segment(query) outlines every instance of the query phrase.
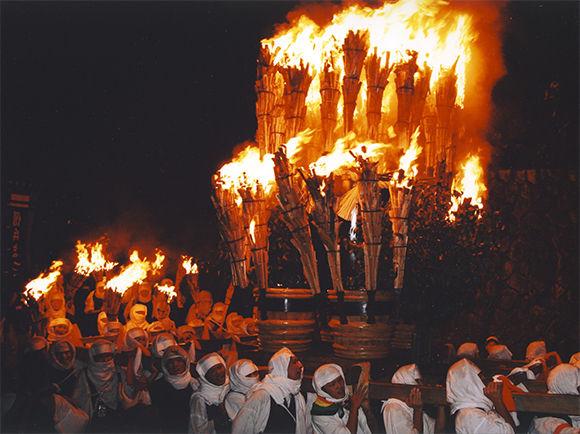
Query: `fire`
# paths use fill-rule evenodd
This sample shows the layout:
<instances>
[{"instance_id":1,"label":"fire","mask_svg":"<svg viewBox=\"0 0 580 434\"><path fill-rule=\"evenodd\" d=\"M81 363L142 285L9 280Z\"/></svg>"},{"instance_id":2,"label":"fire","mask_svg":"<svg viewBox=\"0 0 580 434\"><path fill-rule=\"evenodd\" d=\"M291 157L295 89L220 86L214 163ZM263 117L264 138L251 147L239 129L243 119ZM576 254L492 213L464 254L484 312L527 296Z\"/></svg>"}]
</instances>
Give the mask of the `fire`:
<instances>
[{"instance_id":1,"label":"fire","mask_svg":"<svg viewBox=\"0 0 580 434\"><path fill-rule=\"evenodd\" d=\"M181 264L187 275L188 274L198 274L198 267L197 263L192 263L193 258L188 256L182 255L183 262Z\"/></svg>"},{"instance_id":2,"label":"fire","mask_svg":"<svg viewBox=\"0 0 580 434\"><path fill-rule=\"evenodd\" d=\"M252 239L252 242L255 243L255 237L254 233L255 229L255 221L253 218L249 226L249 232Z\"/></svg>"},{"instance_id":3,"label":"fire","mask_svg":"<svg viewBox=\"0 0 580 434\"><path fill-rule=\"evenodd\" d=\"M487 189L484 183L484 171L480 164L479 156L473 155L468 158L467 163L463 166L461 171L453 178L452 191L457 191L459 196L451 195L452 206L449 212L449 218L452 222L456 219L454 214L458 211L460 205L465 201L468 200L471 206L475 206L481 210L483 207L483 196Z\"/></svg>"},{"instance_id":4,"label":"fire","mask_svg":"<svg viewBox=\"0 0 580 434\"><path fill-rule=\"evenodd\" d=\"M81 275L88 276L93 272L100 271L108 271L115 267L118 263L106 261L102 251L103 247L98 241L95 245L83 244L78 239L76 247L78 261L75 270L76 273Z\"/></svg>"},{"instance_id":5,"label":"fire","mask_svg":"<svg viewBox=\"0 0 580 434\"><path fill-rule=\"evenodd\" d=\"M61 260L55 260L51 265L48 273L42 273L35 279L31 281L26 285L24 293L25 297L32 297L37 301L50 291L56 283L58 278L61 274L60 270L63 264Z\"/></svg>"},{"instance_id":6,"label":"fire","mask_svg":"<svg viewBox=\"0 0 580 434\"><path fill-rule=\"evenodd\" d=\"M175 290L175 286L165 285L161 286L157 284L155 286L159 291L167 296L167 302L170 303L177 295L176 291Z\"/></svg>"},{"instance_id":7,"label":"fire","mask_svg":"<svg viewBox=\"0 0 580 434\"><path fill-rule=\"evenodd\" d=\"M155 254L156 255L156 259L154 263L152 265L152 270L154 274L161 270L165 257L161 251L157 250Z\"/></svg>"},{"instance_id":8,"label":"fire","mask_svg":"<svg viewBox=\"0 0 580 434\"><path fill-rule=\"evenodd\" d=\"M147 277L148 272L154 269L155 265L145 259L142 261L139 257L139 253L135 249L132 253L130 257L131 264L126 266L121 270L120 274L110 279L106 284L105 289L112 289L113 291L123 295L127 289L133 285L142 283ZM157 261L159 261L159 256L157 256Z\"/></svg>"},{"instance_id":9,"label":"fire","mask_svg":"<svg viewBox=\"0 0 580 434\"><path fill-rule=\"evenodd\" d=\"M413 164L417 159L422 150L422 149L418 144L418 129L413 136L411 145L405 154L401 157L398 171L395 173L391 182L396 183L397 187L402 187L411 188L409 182L418 175L417 164Z\"/></svg>"}]
</instances>

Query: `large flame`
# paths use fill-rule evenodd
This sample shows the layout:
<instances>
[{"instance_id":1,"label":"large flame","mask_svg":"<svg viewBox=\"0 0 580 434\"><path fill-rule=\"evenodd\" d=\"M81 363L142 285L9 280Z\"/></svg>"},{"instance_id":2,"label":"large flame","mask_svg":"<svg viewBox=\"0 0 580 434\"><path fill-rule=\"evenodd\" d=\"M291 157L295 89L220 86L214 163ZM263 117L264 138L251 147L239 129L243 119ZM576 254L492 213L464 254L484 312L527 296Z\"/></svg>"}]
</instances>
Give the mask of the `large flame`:
<instances>
[{"instance_id":1,"label":"large flame","mask_svg":"<svg viewBox=\"0 0 580 434\"><path fill-rule=\"evenodd\" d=\"M139 284L146 280L148 272L154 269L159 259L159 255L157 255L156 262L153 264L146 259L140 260L138 251L134 250L131 255L130 258L131 263L123 268L120 273L120 274L110 279L106 284L105 288L110 289L122 295L124 294L126 290L135 284Z\"/></svg>"},{"instance_id":2,"label":"large flame","mask_svg":"<svg viewBox=\"0 0 580 434\"><path fill-rule=\"evenodd\" d=\"M193 258L185 255L182 255L183 263L182 261L181 265L185 271L185 274L198 274L198 266L196 262L192 264Z\"/></svg>"},{"instance_id":3,"label":"large flame","mask_svg":"<svg viewBox=\"0 0 580 434\"><path fill-rule=\"evenodd\" d=\"M75 272L81 275L88 276L93 272L104 271L108 271L115 267L118 263L107 261L102 253L103 247L98 241L95 245L84 244L79 240L77 242L76 248L78 260L75 268Z\"/></svg>"},{"instance_id":4,"label":"large flame","mask_svg":"<svg viewBox=\"0 0 580 434\"><path fill-rule=\"evenodd\" d=\"M175 286L165 285L161 286L157 284L155 286L160 293L164 294L167 298L167 302L170 303L177 295L177 294L175 290Z\"/></svg>"},{"instance_id":5,"label":"large flame","mask_svg":"<svg viewBox=\"0 0 580 434\"><path fill-rule=\"evenodd\" d=\"M396 183L397 187L402 187L411 188L410 181L416 177L418 172L416 161L422 149L418 144L418 140L419 131L417 130L413 136L411 145L405 154L401 157L398 171L394 175L391 182Z\"/></svg>"},{"instance_id":6,"label":"large flame","mask_svg":"<svg viewBox=\"0 0 580 434\"><path fill-rule=\"evenodd\" d=\"M37 301L52 289L56 283L58 278L61 274L60 270L63 264L61 260L55 260L51 265L48 273L42 273L35 279L31 281L26 285L24 293L25 296L34 298Z\"/></svg>"},{"instance_id":7,"label":"large flame","mask_svg":"<svg viewBox=\"0 0 580 434\"><path fill-rule=\"evenodd\" d=\"M480 164L479 156L473 155L468 157L467 163L463 166L461 171L454 177L452 187L452 192L457 191L459 195L451 195L452 205L449 214L450 221L455 221L455 214L458 210L460 205L465 201L469 201L470 205L483 210L483 197L487 189L484 183L484 171Z\"/></svg>"}]
</instances>

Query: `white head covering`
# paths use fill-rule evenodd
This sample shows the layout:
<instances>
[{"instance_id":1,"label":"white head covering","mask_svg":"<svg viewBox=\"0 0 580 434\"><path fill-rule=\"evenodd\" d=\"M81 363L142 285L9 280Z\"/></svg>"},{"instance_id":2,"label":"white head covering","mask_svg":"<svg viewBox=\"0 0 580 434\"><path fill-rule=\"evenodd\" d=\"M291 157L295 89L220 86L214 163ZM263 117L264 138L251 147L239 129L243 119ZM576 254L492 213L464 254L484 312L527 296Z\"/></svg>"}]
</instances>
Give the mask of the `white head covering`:
<instances>
[{"instance_id":1,"label":"white head covering","mask_svg":"<svg viewBox=\"0 0 580 434\"><path fill-rule=\"evenodd\" d=\"M151 351L153 356L157 358L162 358L164 352L167 347L177 345L174 337L169 333L161 333L154 338L151 345Z\"/></svg>"},{"instance_id":2,"label":"white head covering","mask_svg":"<svg viewBox=\"0 0 580 434\"><path fill-rule=\"evenodd\" d=\"M95 386L98 392L101 392L101 399L111 408L116 409L118 404L117 385L117 380L114 359L107 362L95 362L94 356L105 353L111 353L114 355L115 351L111 342L104 340L96 340L89 349L89 360L87 372L88 376Z\"/></svg>"},{"instance_id":3,"label":"white head covering","mask_svg":"<svg viewBox=\"0 0 580 434\"><path fill-rule=\"evenodd\" d=\"M247 377L248 374L258 371L258 367L250 360L246 359L241 359L229 368L230 390L244 394L252 387L259 382L259 377Z\"/></svg>"},{"instance_id":4,"label":"white head covering","mask_svg":"<svg viewBox=\"0 0 580 434\"><path fill-rule=\"evenodd\" d=\"M541 341L534 341L528 345L526 352L526 360L533 360L539 358L545 358L546 352L546 347L545 342Z\"/></svg>"},{"instance_id":5,"label":"white head covering","mask_svg":"<svg viewBox=\"0 0 580 434\"><path fill-rule=\"evenodd\" d=\"M469 343L469 342L461 345L457 351L457 356L470 357L477 357L479 352L476 344L474 343Z\"/></svg>"},{"instance_id":6,"label":"white head covering","mask_svg":"<svg viewBox=\"0 0 580 434\"><path fill-rule=\"evenodd\" d=\"M25 348L24 353L32 352L42 350L45 355L48 351L49 343L45 338L41 336L33 336L28 340Z\"/></svg>"},{"instance_id":7,"label":"white head covering","mask_svg":"<svg viewBox=\"0 0 580 434\"><path fill-rule=\"evenodd\" d=\"M574 353L576 354L572 355L569 361L569 363L574 365L580 368L580 352L578 353Z\"/></svg>"},{"instance_id":8,"label":"white head covering","mask_svg":"<svg viewBox=\"0 0 580 434\"><path fill-rule=\"evenodd\" d=\"M180 343L184 343L196 338L196 332L194 328L188 325L181 325L177 330L177 338L179 342Z\"/></svg>"},{"instance_id":9,"label":"white head covering","mask_svg":"<svg viewBox=\"0 0 580 434\"><path fill-rule=\"evenodd\" d=\"M98 331L99 335L103 336L104 334L104 327L108 322L108 318L106 312L102 311L98 314L97 321Z\"/></svg>"},{"instance_id":10,"label":"white head covering","mask_svg":"<svg viewBox=\"0 0 580 434\"><path fill-rule=\"evenodd\" d=\"M194 391L198 386L197 380L193 379L190 372L190 360L187 353L184 349L176 345L166 347L162 359L162 368L165 380L171 384L175 389L180 390L185 388L190 384ZM179 375L170 375L166 367L167 362L171 359L174 359L179 358L185 360L185 369L183 373Z\"/></svg>"},{"instance_id":11,"label":"white head covering","mask_svg":"<svg viewBox=\"0 0 580 434\"><path fill-rule=\"evenodd\" d=\"M549 392L547 393L570 395L579 395L578 388L580 385L580 369L572 364L562 363L551 370L547 379L547 385Z\"/></svg>"},{"instance_id":12,"label":"white head covering","mask_svg":"<svg viewBox=\"0 0 580 434\"><path fill-rule=\"evenodd\" d=\"M93 296L99 298L99 299L103 299L105 295L105 289L106 283L103 281L96 283L96 288Z\"/></svg>"},{"instance_id":13,"label":"white head covering","mask_svg":"<svg viewBox=\"0 0 580 434\"><path fill-rule=\"evenodd\" d=\"M139 342L134 339L140 337L144 337L148 340L148 335L146 331L141 328L136 327L131 329L125 334L122 345L122 351L127 351L132 349L138 346Z\"/></svg>"},{"instance_id":14,"label":"white head covering","mask_svg":"<svg viewBox=\"0 0 580 434\"><path fill-rule=\"evenodd\" d=\"M512 358L512 354L510 350L504 345L495 345L489 350L489 354L488 358L490 359L511 360Z\"/></svg>"},{"instance_id":15,"label":"white head covering","mask_svg":"<svg viewBox=\"0 0 580 434\"><path fill-rule=\"evenodd\" d=\"M134 327L138 327L146 329L149 324L146 319L147 313L147 306L142 304L135 304L130 311L130 319L125 326L127 331Z\"/></svg>"},{"instance_id":16,"label":"white head covering","mask_svg":"<svg viewBox=\"0 0 580 434\"><path fill-rule=\"evenodd\" d=\"M67 370L75 366L76 350L75 346L68 340L64 338L53 343L50 348L51 364L53 367L59 370ZM61 364L61 363L56 356L56 353L62 353L67 351L72 351L72 356L71 361L66 365Z\"/></svg>"},{"instance_id":17,"label":"white head covering","mask_svg":"<svg viewBox=\"0 0 580 434\"><path fill-rule=\"evenodd\" d=\"M303 371L299 380L293 380L288 378L288 367L291 358L295 356L288 348L284 347L272 356L268 364L269 372L263 380L248 391L247 398L257 390L265 389L278 405L283 405L284 399L290 395L297 395L300 390Z\"/></svg>"},{"instance_id":18,"label":"white head covering","mask_svg":"<svg viewBox=\"0 0 580 434\"><path fill-rule=\"evenodd\" d=\"M103 334L101 335L105 336L118 335L123 329L123 324L118 321L113 321L105 324L103 328Z\"/></svg>"},{"instance_id":19,"label":"white head covering","mask_svg":"<svg viewBox=\"0 0 580 434\"><path fill-rule=\"evenodd\" d=\"M467 408L480 408L487 412L493 408L493 403L484 395L483 390L485 386L483 382L477 374L481 371L477 366L467 359L462 359L451 366L448 372L446 382L447 400L451 406L451 415L459 410Z\"/></svg>"},{"instance_id":20,"label":"white head covering","mask_svg":"<svg viewBox=\"0 0 580 434\"><path fill-rule=\"evenodd\" d=\"M49 342L53 342L61 339L65 339L71 336L73 328L71 321L66 318L56 318L51 320L47 328L48 334L48 338L47 338ZM67 327L66 333L60 334L56 332L56 327L62 325Z\"/></svg>"},{"instance_id":21,"label":"white head covering","mask_svg":"<svg viewBox=\"0 0 580 434\"><path fill-rule=\"evenodd\" d=\"M47 299L47 316L49 319L62 318L66 318L66 306L64 294L57 290L53 290L48 293ZM61 307L58 309L54 309L51 303L54 300L62 300Z\"/></svg>"},{"instance_id":22,"label":"white head covering","mask_svg":"<svg viewBox=\"0 0 580 434\"><path fill-rule=\"evenodd\" d=\"M349 396L349 392L342 368L336 364L326 364L321 366L315 371L312 382L313 387L318 396L322 397L327 401L335 403L343 402L347 400ZM325 386L339 377L342 377L344 381L344 387L345 395L341 398L334 398L322 389Z\"/></svg>"},{"instance_id":23,"label":"white head covering","mask_svg":"<svg viewBox=\"0 0 580 434\"><path fill-rule=\"evenodd\" d=\"M418 385L416 379L422 379L422 376L417 365L415 364L412 364L403 366L396 371L392 378L391 382L397 384L414 385Z\"/></svg>"},{"instance_id":24,"label":"white head covering","mask_svg":"<svg viewBox=\"0 0 580 434\"><path fill-rule=\"evenodd\" d=\"M196 371L198 372L201 385L199 392L210 405L218 405L222 402L229 391L229 379L225 362L221 356L217 353L209 353L197 362ZM220 386L213 384L205 378L206 373L213 367L221 363L226 371L226 378L224 384Z\"/></svg>"}]
</instances>

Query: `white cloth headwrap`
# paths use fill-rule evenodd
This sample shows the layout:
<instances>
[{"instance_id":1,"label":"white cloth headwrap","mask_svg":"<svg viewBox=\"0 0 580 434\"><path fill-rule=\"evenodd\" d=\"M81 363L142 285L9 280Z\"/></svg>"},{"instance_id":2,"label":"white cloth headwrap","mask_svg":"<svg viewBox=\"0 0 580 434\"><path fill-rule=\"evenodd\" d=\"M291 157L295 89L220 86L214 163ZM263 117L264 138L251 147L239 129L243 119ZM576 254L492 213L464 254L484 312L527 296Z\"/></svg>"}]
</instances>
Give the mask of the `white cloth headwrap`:
<instances>
[{"instance_id":1,"label":"white cloth headwrap","mask_svg":"<svg viewBox=\"0 0 580 434\"><path fill-rule=\"evenodd\" d=\"M49 293L48 297L47 308L47 317L51 319L60 318L66 318L66 304L64 294L57 290L54 290ZM62 302L61 307L56 311L52 306L51 301L59 298Z\"/></svg>"},{"instance_id":2,"label":"white cloth headwrap","mask_svg":"<svg viewBox=\"0 0 580 434\"><path fill-rule=\"evenodd\" d=\"M102 335L105 336L118 335L123 328L124 328L123 324L118 321L107 322L103 327L103 331Z\"/></svg>"},{"instance_id":3,"label":"white cloth headwrap","mask_svg":"<svg viewBox=\"0 0 580 434\"><path fill-rule=\"evenodd\" d=\"M116 383L116 375L114 359L107 362L94 362L94 356L105 353L114 353L113 345L108 341L102 340L98 340L93 343L89 350L89 356L90 360L88 364L87 375L94 384L97 391L101 392L101 399L109 406L115 409L118 403Z\"/></svg>"},{"instance_id":4,"label":"white cloth headwrap","mask_svg":"<svg viewBox=\"0 0 580 434\"><path fill-rule=\"evenodd\" d=\"M504 345L494 345L489 351L489 357L487 358L494 359L507 360L511 360L512 358L512 354L510 350Z\"/></svg>"},{"instance_id":5,"label":"white cloth headwrap","mask_svg":"<svg viewBox=\"0 0 580 434\"><path fill-rule=\"evenodd\" d=\"M62 339L53 343L50 348L51 362L52 366L59 370L67 370L75 366L76 349L74 345L70 341L66 339ZM56 353L61 353L67 351L72 351L72 356L71 361L66 365L61 364L61 363L56 356Z\"/></svg>"},{"instance_id":6,"label":"white cloth headwrap","mask_svg":"<svg viewBox=\"0 0 580 434\"><path fill-rule=\"evenodd\" d=\"M457 356L464 356L477 357L478 353L478 349L476 344L474 343L469 343L469 342L461 345L457 351Z\"/></svg>"},{"instance_id":7,"label":"white cloth headwrap","mask_svg":"<svg viewBox=\"0 0 580 434\"><path fill-rule=\"evenodd\" d=\"M578 353L574 353L576 354L572 355L569 361L569 363L577 366L578 368L578 362L580 362L580 352Z\"/></svg>"},{"instance_id":8,"label":"white cloth headwrap","mask_svg":"<svg viewBox=\"0 0 580 434\"><path fill-rule=\"evenodd\" d=\"M135 327L139 327L144 329L149 325L146 319L147 313L147 306L142 304L135 304L130 311L130 320L127 324L127 330Z\"/></svg>"},{"instance_id":9,"label":"white cloth headwrap","mask_svg":"<svg viewBox=\"0 0 580 434\"><path fill-rule=\"evenodd\" d=\"M158 358L162 358L164 352L167 347L177 345L174 337L169 333L161 333L155 337L151 345L151 351L154 357Z\"/></svg>"},{"instance_id":10,"label":"white cloth headwrap","mask_svg":"<svg viewBox=\"0 0 580 434\"><path fill-rule=\"evenodd\" d=\"M34 336L28 340L24 351L25 353L30 352L42 350L46 355L47 349L48 351L49 343L44 337L40 336Z\"/></svg>"},{"instance_id":11,"label":"white cloth headwrap","mask_svg":"<svg viewBox=\"0 0 580 434\"><path fill-rule=\"evenodd\" d=\"M48 334L47 338L49 342L52 342L69 337L71 336L73 328L71 321L66 318L56 318L51 320L47 328ZM63 335L56 333L56 326L63 325L67 327L67 332Z\"/></svg>"},{"instance_id":12,"label":"white cloth headwrap","mask_svg":"<svg viewBox=\"0 0 580 434\"><path fill-rule=\"evenodd\" d=\"M148 335L146 331L139 327L135 327L127 331L124 337L122 345L122 350L125 351L131 350L139 345L139 342L134 339L140 337L145 337L148 341Z\"/></svg>"},{"instance_id":13,"label":"white cloth headwrap","mask_svg":"<svg viewBox=\"0 0 580 434\"><path fill-rule=\"evenodd\" d=\"M190 360L187 353L184 349L176 345L165 348L162 360L162 368L165 380L172 385L175 389L180 390L185 388L191 384L194 391L198 386L198 382L191 376L190 369ZM178 375L170 375L166 367L167 362L171 359L174 359L179 358L185 361L185 369L183 373Z\"/></svg>"},{"instance_id":14,"label":"white cloth headwrap","mask_svg":"<svg viewBox=\"0 0 580 434\"><path fill-rule=\"evenodd\" d=\"M547 379L548 393L556 394L575 395L579 395L578 388L580 385L580 369L572 364L562 363L551 370Z\"/></svg>"},{"instance_id":15,"label":"white cloth headwrap","mask_svg":"<svg viewBox=\"0 0 580 434\"><path fill-rule=\"evenodd\" d=\"M249 374L258 371L258 367L250 360L246 359L241 359L229 368L230 390L244 394L252 387L259 382L259 377L245 377Z\"/></svg>"},{"instance_id":16,"label":"white cloth headwrap","mask_svg":"<svg viewBox=\"0 0 580 434\"><path fill-rule=\"evenodd\" d=\"M422 379L422 377L418 367L416 364L412 364L403 366L397 370L393 376L391 381L392 383L410 385L418 385L416 379Z\"/></svg>"},{"instance_id":17,"label":"white cloth headwrap","mask_svg":"<svg viewBox=\"0 0 580 434\"><path fill-rule=\"evenodd\" d=\"M318 396L320 396L330 402L337 403L346 401L350 395L342 369L338 364L326 364L321 366L315 371L312 382L313 387ZM339 377L342 377L344 381L344 386L345 396L341 398L334 398L322 389L325 386Z\"/></svg>"},{"instance_id":18,"label":"white cloth headwrap","mask_svg":"<svg viewBox=\"0 0 580 434\"><path fill-rule=\"evenodd\" d=\"M493 408L493 403L484 395L483 390L485 386L478 374L481 370L470 361L466 359L462 359L451 366L448 372L446 381L447 399L451 406L451 415L459 410L467 408L480 408L487 412Z\"/></svg>"},{"instance_id":19,"label":"white cloth headwrap","mask_svg":"<svg viewBox=\"0 0 580 434\"><path fill-rule=\"evenodd\" d=\"M299 380L292 380L288 378L288 368L290 360L295 355L288 349L285 346L273 355L268 364L269 372L263 380L247 392L246 399L250 397L254 392L260 389L266 390L278 405L284 405L284 399L290 395L297 395L300 390L303 371Z\"/></svg>"},{"instance_id":20,"label":"white cloth headwrap","mask_svg":"<svg viewBox=\"0 0 580 434\"><path fill-rule=\"evenodd\" d=\"M229 391L229 379L225 362L219 354L215 353L210 353L197 362L196 370L200 376L199 379L201 384L199 392L210 405L218 405L222 402ZM206 373L213 367L218 364L222 364L226 372L226 378L224 384L220 386L214 384L208 381L205 377Z\"/></svg>"},{"instance_id":21,"label":"white cloth headwrap","mask_svg":"<svg viewBox=\"0 0 580 434\"><path fill-rule=\"evenodd\" d=\"M98 332L100 336L104 335L104 328L108 321L107 313L103 311L101 311L98 315L97 322Z\"/></svg>"},{"instance_id":22,"label":"white cloth headwrap","mask_svg":"<svg viewBox=\"0 0 580 434\"><path fill-rule=\"evenodd\" d=\"M529 344L526 351L526 360L533 360L539 358L545 358L546 353L546 349L545 342L541 341L536 341Z\"/></svg>"}]
</instances>

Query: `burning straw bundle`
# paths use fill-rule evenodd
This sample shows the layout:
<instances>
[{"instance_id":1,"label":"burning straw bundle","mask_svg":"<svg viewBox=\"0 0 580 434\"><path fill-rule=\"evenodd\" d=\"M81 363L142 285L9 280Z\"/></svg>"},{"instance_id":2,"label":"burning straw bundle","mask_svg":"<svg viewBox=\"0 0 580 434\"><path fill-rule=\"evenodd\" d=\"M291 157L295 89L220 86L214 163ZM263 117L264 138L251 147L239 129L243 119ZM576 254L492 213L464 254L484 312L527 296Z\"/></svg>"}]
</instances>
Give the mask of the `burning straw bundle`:
<instances>
[{"instance_id":1,"label":"burning straw bundle","mask_svg":"<svg viewBox=\"0 0 580 434\"><path fill-rule=\"evenodd\" d=\"M321 76L320 82L321 106L321 119L324 147L324 152L331 152L334 145L333 133L337 125L338 113L338 103L340 98L339 81L339 72L335 67L331 57L331 62L326 61Z\"/></svg>"},{"instance_id":2,"label":"burning straw bundle","mask_svg":"<svg viewBox=\"0 0 580 434\"><path fill-rule=\"evenodd\" d=\"M399 136L399 147L404 150L408 149L410 142L410 133L409 126L413 97L415 93L414 80L414 75L418 68L416 61L418 53L407 49L406 54L411 57L408 61L399 63L395 66L394 71L396 77L395 81L396 85L398 118L397 121L397 132Z\"/></svg>"},{"instance_id":3,"label":"burning straw bundle","mask_svg":"<svg viewBox=\"0 0 580 434\"><path fill-rule=\"evenodd\" d=\"M319 178L312 170L310 176L306 177L300 172L306 184L312 200L312 210L310 214L313 219L321 239L326 249L333 286L338 298L340 315L342 325L347 323L346 316L343 311L344 299L344 290L342 282L340 257L339 242L339 223L337 215L335 211L337 208L337 199L333 193L334 181L332 175L326 180L324 191Z\"/></svg>"},{"instance_id":4,"label":"burning straw bundle","mask_svg":"<svg viewBox=\"0 0 580 434\"><path fill-rule=\"evenodd\" d=\"M268 228L269 212L266 208L266 202L263 188L258 182L255 194L249 187L239 188L239 193L243 201L243 213L244 227L249 241L260 293L264 298L268 285ZM260 309L263 315L266 313L265 309Z\"/></svg>"},{"instance_id":5,"label":"burning straw bundle","mask_svg":"<svg viewBox=\"0 0 580 434\"><path fill-rule=\"evenodd\" d=\"M355 33L350 30L344 42L343 46L345 71L343 82L344 112L343 118L345 135L353 129L353 121L357 98L361 86L360 77L364 63L369 47L369 32L360 30Z\"/></svg>"},{"instance_id":6,"label":"burning straw bundle","mask_svg":"<svg viewBox=\"0 0 580 434\"><path fill-rule=\"evenodd\" d=\"M219 228L221 236L225 243L230 257L230 262L232 273L232 281L234 285L243 288L248 287L247 269L246 265L247 261L246 255L245 234L240 210L235 200L235 193L229 189L223 189L216 178L214 178L211 198L215 208L219 223Z\"/></svg>"},{"instance_id":7,"label":"burning straw bundle","mask_svg":"<svg viewBox=\"0 0 580 434\"><path fill-rule=\"evenodd\" d=\"M276 75L276 69L270 65L270 51L266 48L262 47L257 69L257 79L255 84L255 88L257 96L256 109L256 114L258 122L257 139L260 151L261 159L266 153L270 153L271 114L273 110L276 98L274 91Z\"/></svg>"},{"instance_id":8,"label":"burning straw bundle","mask_svg":"<svg viewBox=\"0 0 580 434\"><path fill-rule=\"evenodd\" d=\"M436 140L437 117L434 99L434 95L431 94L427 99L424 109L423 117L421 122L425 136L426 156L426 165L429 176L434 176L434 172L437 165Z\"/></svg>"},{"instance_id":9,"label":"burning straw bundle","mask_svg":"<svg viewBox=\"0 0 580 434\"><path fill-rule=\"evenodd\" d=\"M457 79L456 69L458 58L451 68L442 70L437 81L435 94L436 98L436 104L438 121L437 130L437 152L440 157L439 161L444 160L448 169L453 171L454 159L454 149L449 148L450 138L449 130L450 128L450 119L455 105L455 101L457 94L457 89L456 85Z\"/></svg>"},{"instance_id":10,"label":"burning straw bundle","mask_svg":"<svg viewBox=\"0 0 580 434\"><path fill-rule=\"evenodd\" d=\"M394 286L396 309L395 317L398 319L398 312L400 301L400 294L403 288L404 268L406 256L408 237L408 217L411 204L412 193L410 188L399 185L398 180L404 176L404 171L400 170L397 179L393 178L389 184L390 199L389 216L392 223L393 239L393 263L397 274L395 279Z\"/></svg>"},{"instance_id":11,"label":"burning straw bundle","mask_svg":"<svg viewBox=\"0 0 580 434\"><path fill-rule=\"evenodd\" d=\"M286 138L289 139L295 137L304 129L304 125L306 113L306 107L305 103L309 87L313 78L308 74L308 66L304 66L301 60L300 68L292 67L283 68L281 71L285 81L285 91L284 96L285 106Z\"/></svg>"},{"instance_id":12,"label":"burning straw bundle","mask_svg":"<svg viewBox=\"0 0 580 434\"><path fill-rule=\"evenodd\" d=\"M279 203L279 208L286 224L292 233L292 243L299 251L305 275L314 294L320 294L320 288L316 258L312 242L310 229L304 195L300 189L295 183L293 176L289 170L289 164L283 148L275 153L274 160L275 164L274 168L278 190L277 198Z\"/></svg>"},{"instance_id":13,"label":"burning straw bundle","mask_svg":"<svg viewBox=\"0 0 580 434\"><path fill-rule=\"evenodd\" d=\"M390 52L386 52L386 63L384 67L381 67L381 58L377 56L377 48L375 47L374 53L366 60L367 94L367 106L368 138L373 141L378 142L378 130L382 114L381 110L384 91L388 83L388 78L393 68L388 66L390 57Z\"/></svg>"},{"instance_id":14,"label":"burning straw bundle","mask_svg":"<svg viewBox=\"0 0 580 434\"><path fill-rule=\"evenodd\" d=\"M412 101L409 132L414 132L420 125L423 116L426 98L430 88L430 81L432 73L432 69L425 63L423 67L418 70L417 77L414 84L415 93Z\"/></svg>"},{"instance_id":15,"label":"burning straw bundle","mask_svg":"<svg viewBox=\"0 0 580 434\"><path fill-rule=\"evenodd\" d=\"M364 238L365 274L366 288L369 302L368 323L375 324L374 309L374 299L376 288L378 271L379 255L381 248L382 219L384 211L380 204L381 197L378 176L376 170L377 163L372 163L364 159L359 157L358 161L362 169L362 171L359 182L360 186L359 196L359 200L361 211L363 234Z\"/></svg>"}]
</instances>

